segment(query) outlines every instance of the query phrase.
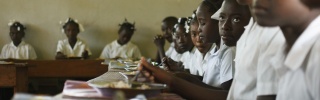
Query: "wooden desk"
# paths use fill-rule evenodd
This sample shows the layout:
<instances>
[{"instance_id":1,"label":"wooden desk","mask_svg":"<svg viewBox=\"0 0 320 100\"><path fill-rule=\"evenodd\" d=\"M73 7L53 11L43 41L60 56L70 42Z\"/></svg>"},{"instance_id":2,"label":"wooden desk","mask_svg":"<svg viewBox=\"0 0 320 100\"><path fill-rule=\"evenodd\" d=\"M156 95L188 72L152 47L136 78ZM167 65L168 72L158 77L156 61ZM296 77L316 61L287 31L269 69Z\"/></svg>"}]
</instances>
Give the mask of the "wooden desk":
<instances>
[{"instance_id":1,"label":"wooden desk","mask_svg":"<svg viewBox=\"0 0 320 100\"><path fill-rule=\"evenodd\" d=\"M57 78L72 77L95 77L99 76L108 71L108 67L107 65L103 65L100 63L104 61L102 60L32 60L28 61L27 60L28 66L28 76L31 77L53 77Z\"/></svg>"},{"instance_id":2,"label":"wooden desk","mask_svg":"<svg viewBox=\"0 0 320 100\"><path fill-rule=\"evenodd\" d=\"M18 66L14 64L8 64L6 65L0 65L0 87L14 87L14 91L17 92L27 92L28 88L27 89L28 77L27 73L28 67L20 65Z\"/></svg>"},{"instance_id":3,"label":"wooden desk","mask_svg":"<svg viewBox=\"0 0 320 100\"><path fill-rule=\"evenodd\" d=\"M106 65L101 65L102 60L19 60L13 62L23 63L27 63L27 65L25 66L18 66L14 64L2 65L0 65L0 87L14 87L15 92L27 92L28 90L28 78L39 78L43 77L62 78L69 78L71 77L76 78L80 78L97 77L108 71L108 66Z\"/></svg>"}]
</instances>

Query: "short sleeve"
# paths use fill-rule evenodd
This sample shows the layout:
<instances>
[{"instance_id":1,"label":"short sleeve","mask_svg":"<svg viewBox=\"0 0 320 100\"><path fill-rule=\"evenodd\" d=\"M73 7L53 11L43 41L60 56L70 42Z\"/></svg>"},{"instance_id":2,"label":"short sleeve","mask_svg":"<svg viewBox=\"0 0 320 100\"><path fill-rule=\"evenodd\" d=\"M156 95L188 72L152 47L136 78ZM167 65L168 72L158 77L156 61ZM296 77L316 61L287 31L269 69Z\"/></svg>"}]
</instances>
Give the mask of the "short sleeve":
<instances>
[{"instance_id":1,"label":"short sleeve","mask_svg":"<svg viewBox=\"0 0 320 100\"><path fill-rule=\"evenodd\" d=\"M235 52L236 51L232 50L232 48L228 48L224 53L221 59L220 75L220 82L221 84L230 80L233 79L235 65L234 60L235 56Z\"/></svg>"},{"instance_id":2,"label":"short sleeve","mask_svg":"<svg viewBox=\"0 0 320 100\"><path fill-rule=\"evenodd\" d=\"M57 46L57 51L55 52L60 52L64 53L63 50L64 52L63 48L64 50L63 45L63 41L61 40L59 40Z\"/></svg>"},{"instance_id":3,"label":"short sleeve","mask_svg":"<svg viewBox=\"0 0 320 100\"><path fill-rule=\"evenodd\" d=\"M37 56L34 48L30 45L29 46L29 59L35 60L36 58L37 60Z\"/></svg>"},{"instance_id":4,"label":"short sleeve","mask_svg":"<svg viewBox=\"0 0 320 100\"><path fill-rule=\"evenodd\" d=\"M6 59L6 52L5 51L7 50L4 50L8 47L7 46L6 44L5 47L4 45L1 51L0 58L2 59Z\"/></svg>"},{"instance_id":5,"label":"short sleeve","mask_svg":"<svg viewBox=\"0 0 320 100\"><path fill-rule=\"evenodd\" d=\"M106 45L103 50L100 56L100 59L105 59L110 58L110 56L108 52L109 52L109 48L108 45Z\"/></svg>"}]
</instances>

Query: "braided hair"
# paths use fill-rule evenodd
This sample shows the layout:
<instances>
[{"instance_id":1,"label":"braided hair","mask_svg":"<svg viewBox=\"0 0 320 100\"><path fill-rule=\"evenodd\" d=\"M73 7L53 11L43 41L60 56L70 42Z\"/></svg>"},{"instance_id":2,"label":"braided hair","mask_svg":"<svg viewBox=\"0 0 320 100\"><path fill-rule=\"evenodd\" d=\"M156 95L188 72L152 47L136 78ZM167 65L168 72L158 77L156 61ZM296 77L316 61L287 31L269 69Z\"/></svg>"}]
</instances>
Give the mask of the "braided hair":
<instances>
[{"instance_id":1,"label":"braided hair","mask_svg":"<svg viewBox=\"0 0 320 100\"><path fill-rule=\"evenodd\" d=\"M127 21L127 20L126 18L122 24L119 24L120 28L118 31L119 34L122 30L127 30L132 32L136 30L135 27L135 22L131 23Z\"/></svg>"},{"instance_id":2,"label":"braided hair","mask_svg":"<svg viewBox=\"0 0 320 100\"><path fill-rule=\"evenodd\" d=\"M74 19L70 18L67 18L69 19L65 22L67 23L64 23L62 28L64 29L68 26L66 25L71 25L71 24L76 26L78 30L79 31L80 31L79 27L79 23L77 23Z\"/></svg>"},{"instance_id":3,"label":"braided hair","mask_svg":"<svg viewBox=\"0 0 320 100\"><path fill-rule=\"evenodd\" d=\"M20 32L21 30L22 32L27 28L19 22L17 21L16 21L11 24L13 25L10 25L10 29L13 28Z\"/></svg>"}]
</instances>

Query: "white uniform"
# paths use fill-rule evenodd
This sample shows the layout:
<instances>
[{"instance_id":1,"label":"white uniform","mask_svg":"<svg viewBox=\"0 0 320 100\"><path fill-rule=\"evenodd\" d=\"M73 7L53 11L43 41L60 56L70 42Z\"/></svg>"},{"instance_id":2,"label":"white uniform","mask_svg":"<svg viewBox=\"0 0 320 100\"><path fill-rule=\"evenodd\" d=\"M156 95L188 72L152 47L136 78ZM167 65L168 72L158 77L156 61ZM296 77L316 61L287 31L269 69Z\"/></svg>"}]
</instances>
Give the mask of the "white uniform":
<instances>
[{"instance_id":1,"label":"white uniform","mask_svg":"<svg viewBox=\"0 0 320 100\"><path fill-rule=\"evenodd\" d=\"M86 50L88 51L88 55L91 55L91 52L87 44L82 40L78 38L76 43L75 44L73 49L69 43L68 39L63 40L59 40L57 46L57 51L55 52L60 52L64 54L65 55L67 55L67 57L82 57L82 53Z\"/></svg>"},{"instance_id":2,"label":"white uniform","mask_svg":"<svg viewBox=\"0 0 320 100\"><path fill-rule=\"evenodd\" d=\"M257 24L254 21L252 17L249 23L245 28L247 28L237 43L237 48L235 62L235 75L233 79L233 82L228 95L228 100L254 100L259 95L271 95L277 93L277 79L275 74L275 69L269 66L270 63L259 63L262 62L268 62L275 54L277 50L271 50L280 46L276 43L271 42L274 41L283 41L280 39L284 39L281 31L279 27L262 27ZM275 38L279 36L281 38Z\"/></svg>"},{"instance_id":3,"label":"white uniform","mask_svg":"<svg viewBox=\"0 0 320 100\"><path fill-rule=\"evenodd\" d=\"M211 54L208 61L209 61L207 68L204 73L203 82L214 87L221 87L221 84L230 80L233 78L234 66L235 65L233 60L234 60L236 49L235 47L229 47L225 45L221 45L220 49L217 51L216 52L212 51L209 53Z\"/></svg>"},{"instance_id":4,"label":"white uniform","mask_svg":"<svg viewBox=\"0 0 320 100\"><path fill-rule=\"evenodd\" d=\"M180 61L183 63L184 69L189 69L189 71L191 66L192 68L191 64L192 64L192 59L196 49L196 47L192 47L194 48L190 51L188 51L183 53ZM192 70L194 69L190 69ZM193 74L192 72L191 74Z\"/></svg>"},{"instance_id":5,"label":"white uniform","mask_svg":"<svg viewBox=\"0 0 320 100\"><path fill-rule=\"evenodd\" d=\"M208 66L210 59L211 56L214 55L215 50L215 46L217 45L213 44L210 49L205 55L205 57L203 57L202 53L197 49L194 54L194 58L193 61L194 59L192 66L193 69L197 69L195 70L197 71L195 75L203 76L205 72L207 66Z\"/></svg>"},{"instance_id":6,"label":"white uniform","mask_svg":"<svg viewBox=\"0 0 320 100\"><path fill-rule=\"evenodd\" d=\"M280 77L279 86L279 90L277 96L277 100L320 100L320 56L319 52L320 50L320 31L318 27L320 26L320 16L318 16L304 31L296 41L289 52L285 54L285 45L283 45L276 57L270 61L277 70L278 74Z\"/></svg>"},{"instance_id":7,"label":"white uniform","mask_svg":"<svg viewBox=\"0 0 320 100\"><path fill-rule=\"evenodd\" d=\"M182 56L183 55L179 53L175 50L174 49L169 57L170 58L175 61L178 62L180 62Z\"/></svg>"},{"instance_id":8,"label":"white uniform","mask_svg":"<svg viewBox=\"0 0 320 100\"><path fill-rule=\"evenodd\" d=\"M23 41L16 47L13 43L12 41L11 43L4 45L4 47L2 49L0 58L2 59L6 59L10 58L15 59L20 59L24 60L31 59L33 60L37 58L36 52L35 52L34 48L30 45L26 43Z\"/></svg>"},{"instance_id":9,"label":"white uniform","mask_svg":"<svg viewBox=\"0 0 320 100\"><path fill-rule=\"evenodd\" d=\"M170 45L170 46L166 52L165 51L165 55L168 57L171 57L172 52L175 51L174 45L173 41Z\"/></svg>"},{"instance_id":10,"label":"white uniform","mask_svg":"<svg viewBox=\"0 0 320 100\"><path fill-rule=\"evenodd\" d=\"M139 48L134 44L130 42L126 43L128 44L121 45L116 41L118 40L115 40L111 43L106 45L103 50L100 56L100 59L117 58L115 57L127 58L140 59L141 55Z\"/></svg>"}]
</instances>

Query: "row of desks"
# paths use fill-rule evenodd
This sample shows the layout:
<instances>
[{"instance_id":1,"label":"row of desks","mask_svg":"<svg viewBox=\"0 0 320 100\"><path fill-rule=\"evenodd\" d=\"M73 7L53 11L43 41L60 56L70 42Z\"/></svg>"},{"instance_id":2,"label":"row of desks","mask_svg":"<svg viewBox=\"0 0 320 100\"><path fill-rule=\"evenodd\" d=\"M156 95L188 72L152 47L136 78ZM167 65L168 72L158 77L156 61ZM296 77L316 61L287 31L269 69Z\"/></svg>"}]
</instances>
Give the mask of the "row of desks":
<instances>
[{"instance_id":1,"label":"row of desks","mask_svg":"<svg viewBox=\"0 0 320 100\"><path fill-rule=\"evenodd\" d=\"M108 69L107 65L102 65L103 60L23 60L25 61L19 60L21 61L13 61L16 63L20 63L18 64L0 64L0 87L14 87L14 91L17 92L27 92L28 90L28 78L50 77L55 78L63 78L70 77L79 78L86 77L84 78L91 77L96 77L108 71Z\"/></svg>"}]
</instances>

